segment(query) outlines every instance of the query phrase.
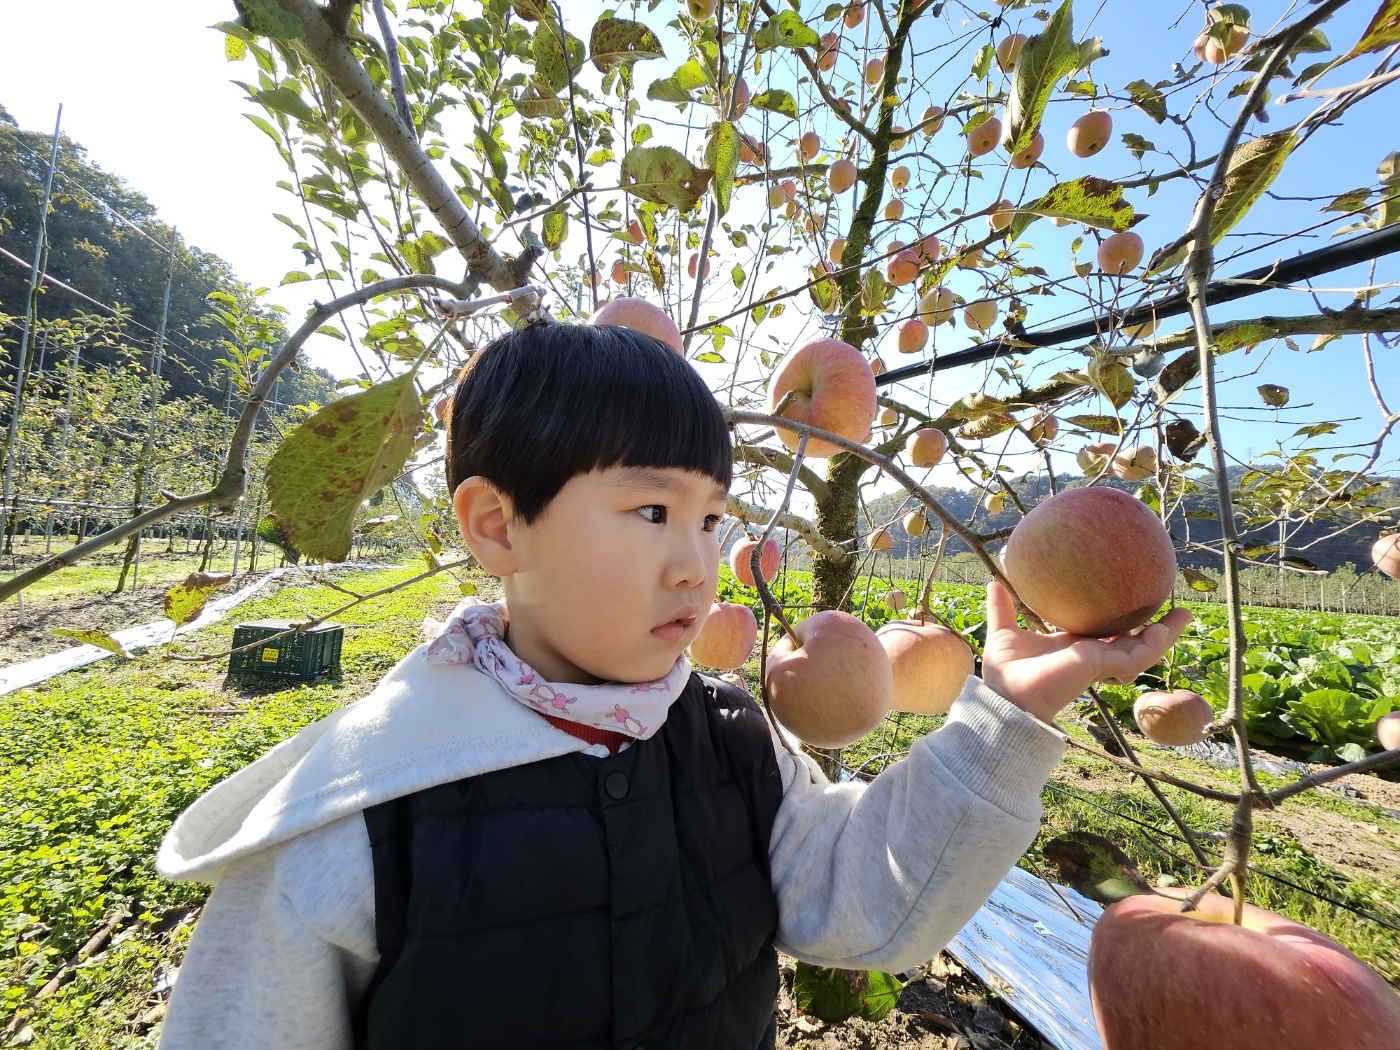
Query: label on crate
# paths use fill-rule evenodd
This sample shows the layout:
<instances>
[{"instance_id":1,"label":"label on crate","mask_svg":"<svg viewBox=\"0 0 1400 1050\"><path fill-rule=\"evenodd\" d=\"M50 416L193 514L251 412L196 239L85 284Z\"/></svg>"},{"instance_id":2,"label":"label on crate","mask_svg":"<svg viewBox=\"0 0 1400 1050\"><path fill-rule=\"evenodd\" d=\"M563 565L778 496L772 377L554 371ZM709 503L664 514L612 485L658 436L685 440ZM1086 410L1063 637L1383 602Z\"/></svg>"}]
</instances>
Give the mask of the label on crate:
<instances>
[{"instance_id":1,"label":"label on crate","mask_svg":"<svg viewBox=\"0 0 1400 1050\"><path fill-rule=\"evenodd\" d=\"M274 663L278 662L279 652L278 648L265 647L261 651L261 660L265 663Z\"/></svg>"}]
</instances>

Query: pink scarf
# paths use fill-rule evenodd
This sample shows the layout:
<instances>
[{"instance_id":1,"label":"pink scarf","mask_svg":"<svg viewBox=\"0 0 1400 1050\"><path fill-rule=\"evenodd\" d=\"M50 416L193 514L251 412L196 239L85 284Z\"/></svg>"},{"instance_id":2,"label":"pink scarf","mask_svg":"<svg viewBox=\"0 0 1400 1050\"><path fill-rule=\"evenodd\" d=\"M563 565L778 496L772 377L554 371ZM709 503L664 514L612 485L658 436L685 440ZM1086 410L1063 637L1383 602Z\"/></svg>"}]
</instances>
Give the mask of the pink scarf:
<instances>
[{"instance_id":1,"label":"pink scarf","mask_svg":"<svg viewBox=\"0 0 1400 1050\"><path fill-rule=\"evenodd\" d=\"M690 676L691 664L683 653L664 677L644 683L550 684L516 656L505 643L508 615L504 602L489 604L468 597L455 608L444 624L425 617L423 631L429 642L421 654L429 663L470 664L496 680L513 698L541 714L645 740L657 733L664 722L671 703L680 695Z\"/></svg>"}]
</instances>

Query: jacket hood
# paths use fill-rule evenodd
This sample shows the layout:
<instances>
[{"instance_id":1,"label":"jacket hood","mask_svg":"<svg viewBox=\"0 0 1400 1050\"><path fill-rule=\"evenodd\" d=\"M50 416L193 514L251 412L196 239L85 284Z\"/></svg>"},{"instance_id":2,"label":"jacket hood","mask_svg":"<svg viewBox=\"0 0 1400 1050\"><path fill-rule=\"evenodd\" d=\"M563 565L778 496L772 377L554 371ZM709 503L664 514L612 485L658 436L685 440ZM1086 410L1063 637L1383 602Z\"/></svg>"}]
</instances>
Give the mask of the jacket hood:
<instances>
[{"instance_id":1,"label":"jacket hood","mask_svg":"<svg viewBox=\"0 0 1400 1050\"><path fill-rule=\"evenodd\" d=\"M159 874L176 881L216 882L227 864L379 803L462 778L581 750L588 744L556 728L508 695L495 681L468 664L430 663L420 657L421 646L392 669L371 693L307 727L210 789L180 815L162 841L155 863Z\"/></svg>"}]
</instances>

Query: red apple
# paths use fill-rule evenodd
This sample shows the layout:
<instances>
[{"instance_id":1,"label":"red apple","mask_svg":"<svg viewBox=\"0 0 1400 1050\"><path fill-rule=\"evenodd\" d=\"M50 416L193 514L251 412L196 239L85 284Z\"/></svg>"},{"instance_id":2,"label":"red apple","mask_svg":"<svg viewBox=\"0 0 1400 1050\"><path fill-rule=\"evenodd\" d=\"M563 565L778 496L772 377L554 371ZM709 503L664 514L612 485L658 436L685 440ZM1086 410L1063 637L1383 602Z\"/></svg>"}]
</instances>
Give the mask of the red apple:
<instances>
[{"instance_id":1,"label":"red apple","mask_svg":"<svg viewBox=\"0 0 1400 1050\"><path fill-rule=\"evenodd\" d=\"M1189 891L1174 887L1157 894L1134 895L1110 905L1096 921L1091 937L1088 965L1091 1002L1104 1050L1189 1050L1326 1048L1330 1050L1400 1050L1400 996L1353 954L1318 931L1261 908L1245 903L1240 927L1233 924L1233 902L1217 893L1206 894L1196 911L1180 914L1178 901Z\"/></svg>"},{"instance_id":2,"label":"red apple","mask_svg":"<svg viewBox=\"0 0 1400 1050\"><path fill-rule=\"evenodd\" d=\"M888 658L874 632L857 618L841 611L825 610L812 615L794 625L795 645L793 636L783 636L770 648L766 663L765 688L775 717L799 738L818 748L841 748L873 730L888 712L893 690L893 678Z\"/></svg>"},{"instance_id":3,"label":"red apple","mask_svg":"<svg viewBox=\"0 0 1400 1050\"><path fill-rule=\"evenodd\" d=\"M1076 455L1077 465L1086 476L1093 477L1100 474L1109 466L1117 448L1116 444L1112 442L1096 442L1085 446Z\"/></svg>"},{"instance_id":4,"label":"red apple","mask_svg":"<svg viewBox=\"0 0 1400 1050\"><path fill-rule=\"evenodd\" d=\"M784 417L834 433L853 441L863 442L868 439L878 410L874 374L868 360L852 345L836 339L818 338L787 355L775 371L769 386L769 411L773 412L786 394L793 390L794 396L783 413ZM805 454L815 458L826 458L842 452L837 446L818 439L809 439ZM778 428L779 437L789 449L796 450L799 436L797 432Z\"/></svg>"},{"instance_id":5,"label":"red apple","mask_svg":"<svg viewBox=\"0 0 1400 1050\"><path fill-rule=\"evenodd\" d=\"M840 158L831 164L827 172L827 181L832 192L839 193L844 192L855 184L858 174L858 170L854 162L847 158Z\"/></svg>"},{"instance_id":6,"label":"red apple","mask_svg":"<svg viewBox=\"0 0 1400 1050\"><path fill-rule=\"evenodd\" d=\"M1018 169L1024 169L1029 168L1035 164L1043 153L1045 147L1045 143L1042 133L1037 131L1033 137L1031 143L1021 150L1013 154L1010 159L1011 167Z\"/></svg>"},{"instance_id":7,"label":"red apple","mask_svg":"<svg viewBox=\"0 0 1400 1050\"><path fill-rule=\"evenodd\" d=\"M946 713L961 691L966 678L974 672L974 658L970 647L957 633L945 627L916 620L893 620L881 627L876 633L890 661L894 683L891 710L922 714Z\"/></svg>"},{"instance_id":8,"label":"red apple","mask_svg":"<svg viewBox=\"0 0 1400 1050\"><path fill-rule=\"evenodd\" d=\"M736 542L731 549L730 561L731 569L738 582L745 586L752 587L756 585L751 568L751 555L758 543L757 539L745 537ZM781 561L781 550L776 541L770 538L766 543L760 556L760 570L765 581L771 580L778 569Z\"/></svg>"},{"instance_id":9,"label":"red apple","mask_svg":"<svg viewBox=\"0 0 1400 1050\"><path fill-rule=\"evenodd\" d=\"M966 133L968 151L972 157L981 156L994 150L1002 137L1002 124L999 118L992 117Z\"/></svg>"},{"instance_id":10,"label":"red apple","mask_svg":"<svg viewBox=\"0 0 1400 1050\"><path fill-rule=\"evenodd\" d=\"M948 447L946 433L936 428L921 428L912 434L906 444L911 462L917 467L933 467L942 459Z\"/></svg>"},{"instance_id":11,"label":"red apple","mask_svg":"<svg viewBox=\"0 0 1400 1050\"><path fill-rule=\"evenodd\" d=\"M1112 116L1107 112L1102 110L1092 110L1077 119L1071 127L1067 135L1067 146L1076 157L1087 158L1101 151L1111 138L1113 126Z\"/></svg>"},{"instance_id":12,"label":"red apple","mask_svg":"<svg viewBox=\"0 0 1400 1050\"><path fill-rule=\"evenodd\" d=\"M1152 446L1143 445L1121 449L1114 458L1111 469L1113 474L1123 480L1131 482L1145 480L1156 476L1158 467L1156 451Z\"/></svg>"},{"instance_id":13,"label":"red apple","mask_svg":"<svg viewBox=\"0 0 1400 1050\"><path fill-rule=\"evenodd\" d=\"M1004 573L1023 601L1046 622L1067 632L1088 637L1105 637L1126 633L1149 622L1172 593L1176 577L1176 557L1171 538L1159 518L1141 501L1119 490L1096 486L1065 490L1037 504L1016 526L1001 556Z\"/></svg>"},{"instance_id":14,"label":"red apple","mask_svg":"<svg viewBox=\"0 0 1400 1050\"><path fill-rule=\"evenodd\" d=\"M1211 706L1198 692L1182 689L1164 691L1148 691L1139 696L1133 707L1134 718L1142 732L1152 741L1167 746L1187 746L1202 742L1207 736L1205 729L1216 718Z\"/></svg>"},{"instance_id":15,"label":"red apple","mask_svg":"<svg viewBox=\"0 0 1400 1050\"><path fill-rule=\"evenodd\" d=\"M898 330L897 337L897 348L900 353L916 353L923 349L928 339L928 326L922 319L912 318L903 322Z\"/></svg>"},{"instance_id":16,"label":"red apple","mask_svg":"<svg viewBox=\"0 0 1400 1050\"><path fill-rule=\"evenodd\" d=\"M1097 262L1100 269L1109 274L1125 274L1135 269L1141 262L1145 247L1142 238L1131 230L1113 234L1104 240L1099 247L1097 254Z\"/></svg>"},{"instance_id":17,"label":"red apple","mask_svg":"<svg viewBox=\"0 0 1400 1050\"><path fill-rule=\"evenodd\" d=\"M679 353L684 354L683 341L677 326L663 309L643 299L623 296L611 300L601 306L590 319L591 324L627 327L654 337L666 343Z\"/></svg>"},{"instance_id":18,"label":"red apple","mask_svg":"<svg viewBox=\"0 0 1400 1050\"><path fill-rule=\"evenodd\" d=\"M1384 574L1392 578L1400 579L1400 533L1389 534L1376 540L1371 549L1371 555L1376 568Z\"/></svg>"},{"instance_id":19,"label":"red apple","mask_svg":"<svg viewBox=\"0 0 1400 1050\"><path fill-rule=\"evenodd\" d=\"M1027 427L1027 431L1032 441L1039 447L1044 447L1052 443L1058 434L1059 422L1056 416L1041 413L1033 417Z\"/></svg>"},{"instance_id":20,"label":"red apple","mask_svg":"<svg viewBox=\"0 0 1400 1050\"><path fill-rule=\"evenodd\" d=\"M1392 750L1400 748L1400 711L1394 711L1382 717L1377 723L1376 732L1378 742L1383 750Z\"/></svg>"},{"instance_id":21,"label":"red apple","mask_svg":"<svg viewBox=\"0 0 1400 1050\"><path fill-rule=\"evenodd\" d=\"M732 670L741 666L747 661L757 638L758 625L753 611L742 604L714 602L699 633L689 647L691 661L722 671Z\"/></svg>"},{"instance_id":22,"label":"red apple","mask_svg":"<svg viewBox=\"0 0 1400 1050\"><path fill-rule=\"evenodd\" d=\"M887 529L879 528L869 533L868 540L869 548L877 552L887 552L893 548L893 539Z\"/></svg>"}]
</instances>

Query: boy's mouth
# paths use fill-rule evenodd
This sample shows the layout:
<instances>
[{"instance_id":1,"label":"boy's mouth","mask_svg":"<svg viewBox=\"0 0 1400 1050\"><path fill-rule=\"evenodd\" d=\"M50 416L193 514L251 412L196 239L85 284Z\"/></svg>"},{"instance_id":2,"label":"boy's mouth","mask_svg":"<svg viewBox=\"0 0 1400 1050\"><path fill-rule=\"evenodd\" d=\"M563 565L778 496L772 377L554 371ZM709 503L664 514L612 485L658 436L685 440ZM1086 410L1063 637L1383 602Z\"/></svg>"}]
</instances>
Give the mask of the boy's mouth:
<instances>
[{"instance_id":1,"label":"boy's mouth","mask_svg":"<svg viewBox=\"0 0 1400 1050\"><path fill-rule=\"evenodd\" d=\"M651 633L667 641L674 641L682 637L695 621L697 613L690 607L686 607L679 615L652 629Z\"/></svg>"}]
</instances>

